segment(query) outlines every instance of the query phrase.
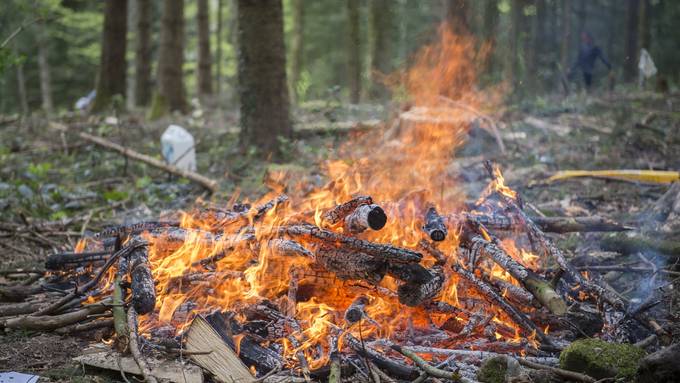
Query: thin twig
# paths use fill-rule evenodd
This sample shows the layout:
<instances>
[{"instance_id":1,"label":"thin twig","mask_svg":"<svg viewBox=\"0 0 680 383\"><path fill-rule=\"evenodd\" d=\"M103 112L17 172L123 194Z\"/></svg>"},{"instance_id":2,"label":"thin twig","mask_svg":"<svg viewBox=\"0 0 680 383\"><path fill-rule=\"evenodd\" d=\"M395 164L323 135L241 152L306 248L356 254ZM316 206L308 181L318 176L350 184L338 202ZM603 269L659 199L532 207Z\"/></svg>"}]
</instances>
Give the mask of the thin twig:
<instances>
[{"instance_id":1,"label":"thin twig","mask_svg":"<svg viewBox=\"0 0 680 383\"><path fill-rule=\"evenodd\" d=\"M157 383L157 379L152 375L148 365L141 354L139 347L137 328L137 314L134 307L130 306L127 313L128 321L128 325L130 332L129 341L130 351L135 361L139 367L144 378L147 383Z\"/></svg>"}]
</instances>

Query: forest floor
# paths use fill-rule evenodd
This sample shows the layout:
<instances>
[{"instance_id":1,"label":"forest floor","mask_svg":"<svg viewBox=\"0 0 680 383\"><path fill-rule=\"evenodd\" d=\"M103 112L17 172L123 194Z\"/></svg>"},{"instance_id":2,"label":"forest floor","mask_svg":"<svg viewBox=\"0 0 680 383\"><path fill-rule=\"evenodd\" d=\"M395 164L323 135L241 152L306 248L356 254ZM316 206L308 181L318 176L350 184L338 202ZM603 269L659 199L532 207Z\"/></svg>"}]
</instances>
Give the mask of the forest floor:
<instances>
[{"instance_id":1,"label":"forest floor","mask_svg":"<svg viewBox=\"0 0 680 383\"><path fill-rule=\"evenodd\" d=\"M4 122L0 127L0 255L3 269L22 267L41 267L48 253L72 249L81 234L96 231L112 224L156 218L164 211L190 208L200 198L227 202L234 193L254 199L267 191L263 181L270 169L283 169L316 183L324 183L320 165L335 154L335 149L355 132L368 130L389 116L389 112L375 107L349 108L320 102L298 112L298 121L311 128L297 131L295 140L283 143L286 153L283 163L270 164L238 149L235 114L212 112L148 123L134 114L126 114L118 120L82 117L70 119L83 126L96 126L93 132L146 154L160 154L160 135L170 122L179 123L195 133L198 172L220 181L220 191L209 198L200 187L183 180L173 179L158 170L79 140L50 131L41 118ZM542 99L506 108L498 118L507 151L504 156L499 153L492 138L480 130L472 130L469 141L457 155L456 164L461 184L473 199L487 182L481 162L488 157L501 163L507 183L522 194L525 199L547 215L598 215L631 224L667 190L668 186L584 179L545 185L539 183L558 169L680 169L680 95L628 92L599 96L576 95L566 99ZM39 374L53 381L107 381L120 379L116 372L108 375L84 369L70 361L91 339L19 332L0 334L0 371L11 370ZM578 255L593 250L598 234L575 234L562 236L559 245ZM36 234L36 227L52 222L51 231Z\"/></svg>"}]
</instances>

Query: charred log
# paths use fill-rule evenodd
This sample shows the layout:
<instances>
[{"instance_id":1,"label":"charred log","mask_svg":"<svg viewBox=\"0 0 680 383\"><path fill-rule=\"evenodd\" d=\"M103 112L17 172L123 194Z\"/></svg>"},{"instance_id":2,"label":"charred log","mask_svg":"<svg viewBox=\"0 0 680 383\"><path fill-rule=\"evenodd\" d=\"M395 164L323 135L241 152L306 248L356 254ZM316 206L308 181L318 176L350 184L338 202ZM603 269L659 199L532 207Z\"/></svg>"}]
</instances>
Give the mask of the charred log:
<instances>
[{"instance_id":1,"label":"charred log","mask_svg":"<svg viewBox=\"0 0 680 383\"><path fill-rule=\"evenodd\" d=\"M424 232L428 235L428 237L434 241L443 241L446 237L448 232L443 217L439 215L434 207L430 207L427 211L425 217L425 223L422 228Z\"/></svg>"},{"instance_id":2,"label":"charred log","mask_svg":"<svg viewBox=\"0 0 680 383\"><path fill-rule=\"evenodd\" d=\"M422 255L415 251L408 249L396 247L385 244L381 244L346 236L308 224L298 224L300 225L282 226L277 229L281 235L287 235L295 237L301 237L320 242L339 245L374 256L384 261L396 263L417 263L422 259Z\"/></svg>"},{"instance_id":3,"label":"charred log","mask_svg":"<svg viewBox=\"0 0 680 383\"><path fill-rule=\"evenodd\" d=\"M311 251L310 251L295 241L278 238L276 238L269 241L268 245L270 249L274 255L285 256L300 256L309 258L313 258L314 256Z\"/></svg>"},{"instance_id":4,"label":"charred log","mask_svg":"<svg viewBox=\"0 0 680 383\"><path fill-rule=\"evenodd\" d=\"M339 248L327 245L322 245L316 252L316 263L325 269L332 272L338 277L342 279L351 279L367 281L372 284L378 284L384 276L387 270L387 263L374 256L361 252Z\"/></svg>"},{"instance_id":5,"label":"charred log","mask_svg":"<svg viewBox=\"0 0 680 383\"><path fill-rule=\"evenodd\" d=\"M423 250L426 253L432 256L436 261L436 265L442 265L446 264L446 255L439 250L435 245L426 240L423 239L419 241L418 248Z\"/></svg>"},{"instance_id":6,"label":"charred log","mask_svg":"<svg viewBox=\"0 0 680 383\"><path fill-rule=\"evenodd\" d=\"M359 321L367 316L365 310L365 306L370 302L366 296L358 296L345 311L344 318L347 323L351 325Z\"/></svg>"},{"instance_id":7,"label":"charred log","mask_svg":"<svg viewBox=\"0 0 680 383\"><path fill-rule=\"evenodd\" d=\"M436 267L430 270L426 270L430 277L426 281L422 282L408 282L403 284L398 287L398 294L400 303L413 307L421 305L422 303L430 300L437 296L440 293L445 281L445 276L441 267Z\"/></svg>"},{"instance_id":8,"label":"charred log","mask_svg":"<svg viewBox=\"0 0 680 383\"><path fill-rule=\"evenodd\" d=\"M131 283L131 293L132 303L136 312L143 315L152 312L155 306L156 300L155 286L148 259L148 247L139 247L129 254L129 272Z\"/></svg>"},{"instance_id":9,"label":"charred log","mask_svg":"<svg viewBox=\"0 0 680 383\"><path fill-rule=\"evenodd\" d=\"M103 250L102 252L63 253L57 253L49 255L45 263L45 269L52 271L59 271L73 269L98 263L104 263L111 253Z\"/></svg>"},{"instance_id":10,"label":"charred log","mask_svg":"<svg viewBox=\"0 0 680 383\"><path fill-rule=\"evenodd\" d=\"M368 205L361 205L345 218L344 225L346 231L355 234L363 232L367 229L378 230L382 229L385 225L387 220L387 217L383 209L379 206L375 204Z\"/></svg>"},{"instance_id":11,"label":"charred log","mask_svg":"<svg viewBox=\"0 0 680 383\"><path fill-rule=\"evenodd\" d=\"M369 205L373 203L371 196L358 196L333 208L324 213L323 218L322 216L323 221L331 225L337 224L343 220L350 214L360 206L365 205Z\"/></svg>"},{"instance_id":12,"label":"charred log","mask_svg":"<svg viewBox=\"0 0 680 383\"><path fill-rule=\"evenodd\" d=\"M101 238L114 237L118 236L123 237L140 234L140 233L157 229L162 228L175 227L179 227L179 221L142 221L134 224L122 225L111 227L94 234L94 237L98 239Z\"/></svg>"}]
</instances>

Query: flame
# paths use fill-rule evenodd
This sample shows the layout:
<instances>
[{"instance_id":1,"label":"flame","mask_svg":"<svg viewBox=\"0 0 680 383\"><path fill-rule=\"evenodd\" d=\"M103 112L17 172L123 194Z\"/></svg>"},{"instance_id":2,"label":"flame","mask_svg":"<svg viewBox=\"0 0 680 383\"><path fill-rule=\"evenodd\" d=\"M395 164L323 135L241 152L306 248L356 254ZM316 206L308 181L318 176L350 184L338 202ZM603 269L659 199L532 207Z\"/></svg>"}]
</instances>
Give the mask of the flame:
<instances>
[{"instance_id":1,"label":"flame","mask_svg":"<svg viewBox=\"0 0 680 383\"><path fill-rule=\"evenodd\" d=\"M249 204L244 214L237 216L226 214L241 193L237 190L228 205L214 207L214 215L191 211L182 213L180 230L169 230L164 234L146 233L142 236L149 244L149 260L157 291L157 304L154 313L140 317L140 331L146 332L161 328L173 328L180 334L190 322L187 317L216 310L229 310L237 313L244 307L265 301L284 307L300 326L273 342L279 342L287 360L295 361L301 354L312 369L328 363L329 339L337 326L358 337L402 338L414 328L429 329L435 324L440 326L448 319L466 323L469 315L430 314L423 309L402 306L395 295L383 292L397 290L399 282L387 275L377 286L365 288L320 272L309 257L287 255L275 249L276 227L303 220L342 234L342 224L331 225L323 221L323 212L359 194L370 195L383 209L389 218L383 230L362 232L360 238L414 249L422 238L421 225L428 204L434 203L441 212L454 212L463 210L465 197L450 168L455 152L464 142L471 118L464 110L451 108L446 99L466 104L481 110L493 103L493 94L484 93L475 87L477 61L485 55L485 46L477 57L475 43L470 37L454 35L448 27L440 27L438 40L418 51L409 70L390 78L393 86L404 88L408 94L410 107L403 113L400 123L385 128L383 132L358 135L337 150L337 158L323 165L329 183L310 192L307 184L288 185L289 202L279 204L259 215L257 207L276 197L285 187L286 175L273 172L266 181L272 192ZM438 300L460 308L468 298L485 299L478 293L462 284L448 266L458 259L460 228L453 225L439 248L446 257L446 281ZM504 314L491 311L494 338L520 342L520 329ZM365 307L366 318L350 326L345 324L342 314L360 293L370 300ZM505 239L501 245L512 257L528 267L537 267L538 257ZM517 194L505 184L500 170L494 169L494 178L482 197L498 192L516 200ZM519 284L499 266L481 264L491 276ZM313 254L317 245L303 238L295 239ZM238 354L243 334L234 337ZM423 260L423 265L430 267L435 261L431 257ZM112 273L104 285L109 287L114 278ZM535 334L527 338L535 344ZM289 290L299 292L289 297ZM298 293L306 287L305 294Z\"/></svg>"}]
</instances>

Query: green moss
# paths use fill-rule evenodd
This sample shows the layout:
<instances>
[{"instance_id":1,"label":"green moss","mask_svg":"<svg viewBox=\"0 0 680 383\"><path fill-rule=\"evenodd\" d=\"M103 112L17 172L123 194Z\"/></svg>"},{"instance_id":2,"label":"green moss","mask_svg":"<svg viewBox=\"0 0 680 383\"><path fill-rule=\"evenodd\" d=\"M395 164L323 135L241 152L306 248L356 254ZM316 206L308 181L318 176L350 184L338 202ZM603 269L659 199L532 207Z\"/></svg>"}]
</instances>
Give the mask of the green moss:
<instances>
[{"instance_id":1,"label":"green moss","mask_svg":"<svg viewBox=\"0 0 680 383\"><path fill-rule=\"evenodd\" d=\"M515 360L504 356L495 356L484 361L484 362L477 373L477 378L480 382L487 383L505 383L507 376L516 376L519 372L519 366Z\"/></svg>"},{"instance_id":2,"label":"green moss","mask_svg":"<svg viewBox=\"0 0 680 383\"><path fill-rule=\"evenodd\" d=\"M597 339L586 339L573 342L570 346L563 350L560 356L560 367L569 370L584 373L591 376L596 379L601 379L609 377L613 377L627 379L632 379L636 372L640 360L645 354L644 350L629 344L620 344L610 343Z\"/></svg>"}]
</instances>

